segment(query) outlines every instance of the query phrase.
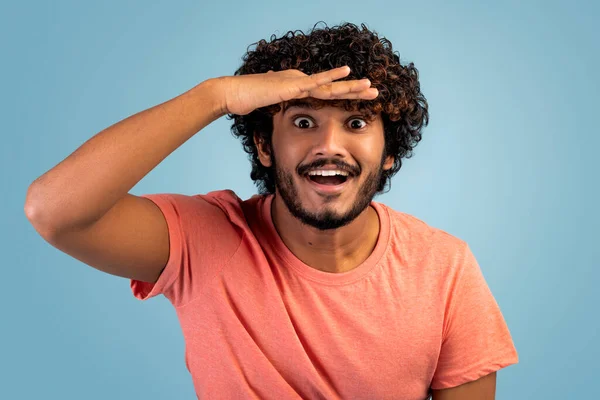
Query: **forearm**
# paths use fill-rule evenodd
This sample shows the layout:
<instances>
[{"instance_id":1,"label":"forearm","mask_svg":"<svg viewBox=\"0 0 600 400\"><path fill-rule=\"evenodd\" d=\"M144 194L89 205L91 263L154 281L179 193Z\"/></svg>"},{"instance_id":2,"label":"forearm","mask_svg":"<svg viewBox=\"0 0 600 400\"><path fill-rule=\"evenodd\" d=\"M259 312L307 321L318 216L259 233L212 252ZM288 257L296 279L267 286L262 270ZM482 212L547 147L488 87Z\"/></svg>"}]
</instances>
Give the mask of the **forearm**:
<instances>
[{"instance_id":1,"label":"forearm","mask_svg":"<svg viewBox=\"0 0 600 400\"><path fill-rule=\"evenodd\" d=\"M220 90L221 78L205 81L186 92L170 100L126 118L95 135L64 160L34 181L28 189L25 208L28 218L41 228L58 229L85 226L98 220L122 198L145 176L169 155L199 131L226 113Z\"/></svg>"}]
</instances>

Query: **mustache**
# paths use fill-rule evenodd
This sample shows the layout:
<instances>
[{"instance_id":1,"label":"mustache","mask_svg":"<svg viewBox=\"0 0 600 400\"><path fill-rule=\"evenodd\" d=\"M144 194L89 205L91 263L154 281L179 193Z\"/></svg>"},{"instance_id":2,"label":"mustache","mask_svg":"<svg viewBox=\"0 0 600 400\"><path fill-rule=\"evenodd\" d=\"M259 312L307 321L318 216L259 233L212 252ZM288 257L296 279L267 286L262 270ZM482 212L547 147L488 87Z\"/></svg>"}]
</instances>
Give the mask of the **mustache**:
<instances>
[{"instance_id":1,"label":"mustache","mask_svg":"<svg viewBox=\"0 0 600 400\"><path fill-rule=\"evenodd\" d=\"M361 168L358 166L353 166L346 163L338 159L320 159L312 162L308 164L297 167L297 173L300 175L306 175L310 170L322 167L326 165L335 165L337 169L347 172L351 176L358 176L361 172Z\"/></svg>"}]
</instances>

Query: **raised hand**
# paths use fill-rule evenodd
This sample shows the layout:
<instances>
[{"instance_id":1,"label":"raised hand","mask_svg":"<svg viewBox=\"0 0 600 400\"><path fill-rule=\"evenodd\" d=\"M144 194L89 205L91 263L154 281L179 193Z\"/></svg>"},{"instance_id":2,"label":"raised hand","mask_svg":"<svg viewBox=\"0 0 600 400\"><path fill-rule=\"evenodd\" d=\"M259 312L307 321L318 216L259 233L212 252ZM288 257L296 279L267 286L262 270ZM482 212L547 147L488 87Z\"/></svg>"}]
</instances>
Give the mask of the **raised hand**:
<instances>
[{"instance_id":1,"label":"raised hand","mask_svg":"<svg viewBox=\"0 0 600 400\"><path fill-rule=\"evenodd\" d=\"M266 73L224 77L223 84L226 113L245 115L258 108L294 99L309 97L328 100L339 99L360 99L371 100L378 96L378 89L372 88L369 79L336 81L349 75L350 69L347 65L311 75L306 74L298 70L292 69L276 72L270 71Z\"/></svg>"}]
</instances>

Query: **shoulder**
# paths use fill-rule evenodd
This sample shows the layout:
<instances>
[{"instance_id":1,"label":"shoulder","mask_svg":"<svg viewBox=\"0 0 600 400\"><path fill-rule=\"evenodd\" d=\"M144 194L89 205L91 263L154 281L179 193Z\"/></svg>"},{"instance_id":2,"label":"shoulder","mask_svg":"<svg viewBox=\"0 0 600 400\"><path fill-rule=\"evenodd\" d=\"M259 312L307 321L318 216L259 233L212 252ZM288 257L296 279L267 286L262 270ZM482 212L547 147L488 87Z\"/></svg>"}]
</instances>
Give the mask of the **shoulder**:
<instances>
[{"instance_id":1,"label":"shoulder","mask_svg":"<svg viewBox=\"0 0 600 400\"><path fill-rule=\"evenodd\" d=\"M217 231L226 226L236 226L243 229L247 226L246 219L244 215L244 201L240 199L234 191L230 190L218 190L209 192L205 194L195 194L191 195L178 193L169 193L149 194L142 196L151 200L158 205L166 216L170 216L170 219L176 219L184 227L195 230L200 229L212 229Z\"/></svg>"},{"instance_id":2,"label":"shoulder","mask_svg":"<svg viewBox=\"0 0 600 400\"><path fill-rule=\"evenodd\" d=\"M420 218L405 212L395 210L388 206L382 203L377 203L389 216L391 241L394 245L403 249L404 253L413 259L418 258L428 258L446 262L456 258L459 255L463 254L468 245L464 240L436 226L431 225Z\"/></svg>"},{"instance_id":3,"label":"shoulder","mask_svg":"<svg viewBox=\"0 0 600 400\"><path fill-rule=\"evenodd\" d=\"M396 210L382 203L377 203L388 213L392 227L395 231L400 231L409 236L417 240L425 240L429 241L433 240L437 245L462 246L466 243L462 239L436 226L431 225L422 219L408 213Z\"/></svg>"}]
</instances>

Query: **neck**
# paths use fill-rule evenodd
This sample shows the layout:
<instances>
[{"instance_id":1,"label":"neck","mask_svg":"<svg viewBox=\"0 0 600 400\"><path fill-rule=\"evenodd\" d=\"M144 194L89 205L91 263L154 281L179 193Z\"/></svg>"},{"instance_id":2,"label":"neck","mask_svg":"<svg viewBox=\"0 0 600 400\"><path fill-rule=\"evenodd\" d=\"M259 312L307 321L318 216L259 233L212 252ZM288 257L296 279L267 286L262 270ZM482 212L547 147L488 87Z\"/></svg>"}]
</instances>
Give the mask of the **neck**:
<instances>
[{"instance_id":1,"label":"neck","mask_svg":"<svg viewBox=\"0 0 600 400\"><path fill-rule=\"evenodd\" d=\"M377 212L372 206L368 206L360 215L347 225L339 228L323 231L304 224L290 213L287 207L279 196L275 195L271 205L272 220L279 235L284 243L297 258L310 267L326 272L335 273L347 272L357 267L367 259L374 249L378 239L380 226Z\"/></svg>"}]
</instances>

